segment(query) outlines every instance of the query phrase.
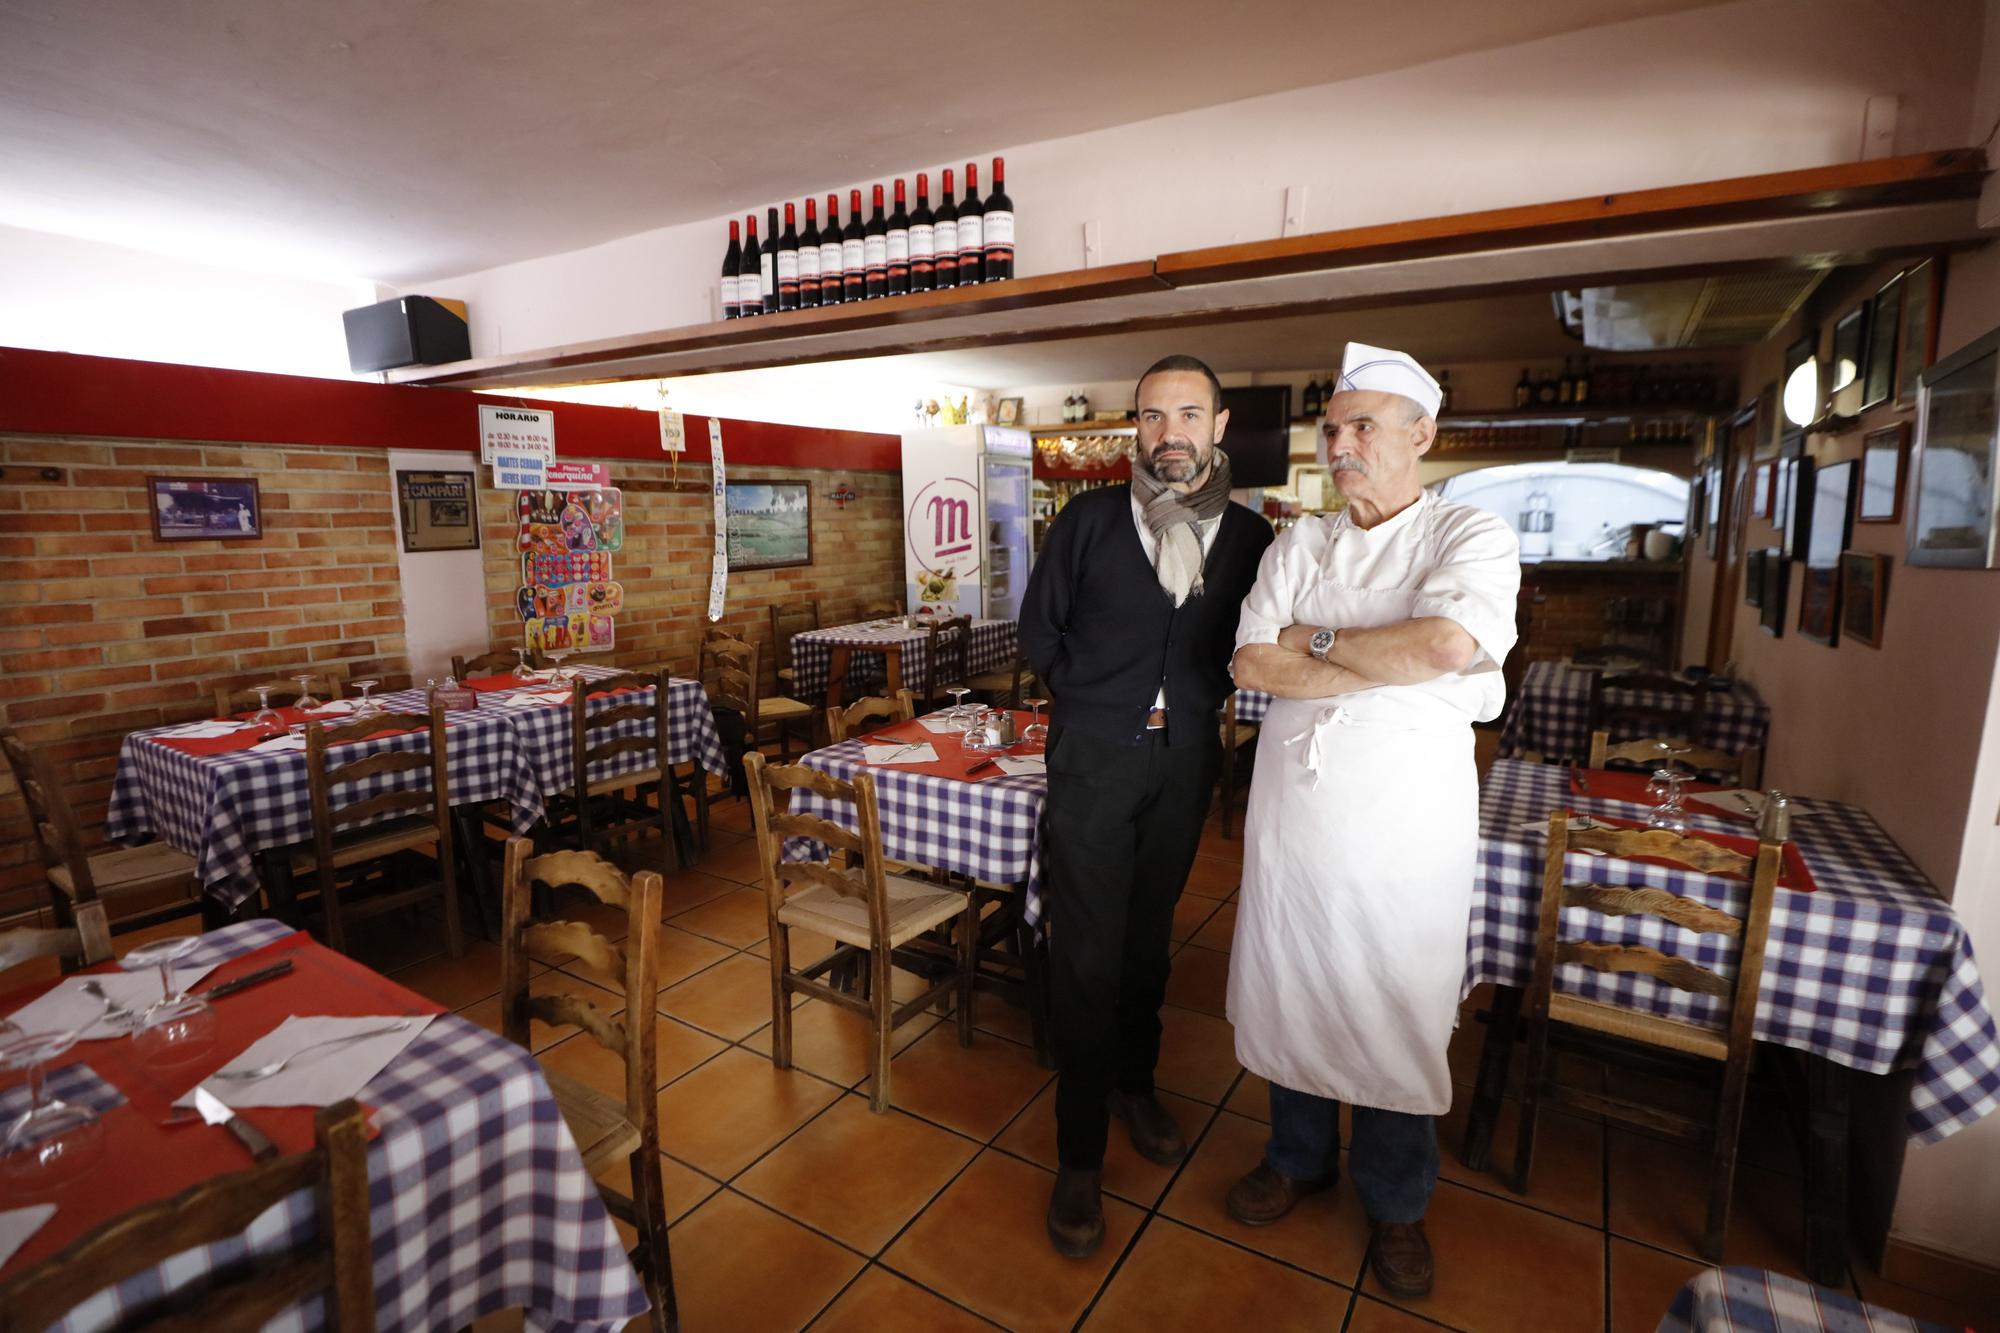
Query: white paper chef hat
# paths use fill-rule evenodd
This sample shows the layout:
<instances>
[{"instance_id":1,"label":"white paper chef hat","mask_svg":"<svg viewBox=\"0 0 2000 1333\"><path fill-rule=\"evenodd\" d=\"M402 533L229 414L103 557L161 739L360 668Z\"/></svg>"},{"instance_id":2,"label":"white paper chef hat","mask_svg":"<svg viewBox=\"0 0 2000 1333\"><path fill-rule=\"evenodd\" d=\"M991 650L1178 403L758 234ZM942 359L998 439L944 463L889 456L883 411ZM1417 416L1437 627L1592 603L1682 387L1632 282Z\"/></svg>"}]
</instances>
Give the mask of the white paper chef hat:
<instances>
[{"instance_id":1,"label":"white paper chef hat","mask_svg":"<svg viewBox=\"0 0 2000 1333\"><path fill-rule=\"evenodd\" d=\"M1335 391L1366 390L1398 394L1417 402L1426 414L1435 417L1443 400L1439 383L1406 353L1349 341L1344 350L1342 371Z\"/></svg>"}]
</instances>

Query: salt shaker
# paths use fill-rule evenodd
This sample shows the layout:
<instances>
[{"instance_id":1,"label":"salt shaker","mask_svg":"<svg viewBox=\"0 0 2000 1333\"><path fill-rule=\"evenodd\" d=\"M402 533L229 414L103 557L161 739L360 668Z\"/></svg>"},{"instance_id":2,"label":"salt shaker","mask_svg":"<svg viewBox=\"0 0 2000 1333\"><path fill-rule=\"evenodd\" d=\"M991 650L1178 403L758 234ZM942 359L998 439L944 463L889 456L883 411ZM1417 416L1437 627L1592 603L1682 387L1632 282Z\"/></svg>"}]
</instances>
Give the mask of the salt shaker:
<instances>
[{"instance_id":1,"label":"salt shaker","mask_svg":"<svg viewBox=\"0 0 2000 1333\"><path fill-rule=\"evenodd\" d=\"M1790 805L1789 799L1780 791L1773 789L1766 793L1766 805L1759 829L1760 836L1771 841L1782 843L1789 839Z\"/></svg>"}]
</instances>

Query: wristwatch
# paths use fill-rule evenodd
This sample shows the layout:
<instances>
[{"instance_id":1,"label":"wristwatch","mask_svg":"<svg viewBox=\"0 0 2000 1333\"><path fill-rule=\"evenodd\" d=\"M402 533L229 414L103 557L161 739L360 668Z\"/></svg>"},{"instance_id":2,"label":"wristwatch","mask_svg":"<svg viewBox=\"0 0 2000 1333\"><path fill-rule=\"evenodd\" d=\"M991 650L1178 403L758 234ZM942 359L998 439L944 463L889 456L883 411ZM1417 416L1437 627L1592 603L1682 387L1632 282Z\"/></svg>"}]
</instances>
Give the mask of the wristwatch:
<instances>
[{"instance_id":1,"label":"wristwatch","mask_svg":"<svg viewBox=\"0 0 2000 1333\"><path fill-rule=\"evenodd\" d=\"M1335 643L1336 631L1330 628L1319 628L1311 637L1309 647L1311 655L1324 662Z\"/></svg>"}]
</instances>

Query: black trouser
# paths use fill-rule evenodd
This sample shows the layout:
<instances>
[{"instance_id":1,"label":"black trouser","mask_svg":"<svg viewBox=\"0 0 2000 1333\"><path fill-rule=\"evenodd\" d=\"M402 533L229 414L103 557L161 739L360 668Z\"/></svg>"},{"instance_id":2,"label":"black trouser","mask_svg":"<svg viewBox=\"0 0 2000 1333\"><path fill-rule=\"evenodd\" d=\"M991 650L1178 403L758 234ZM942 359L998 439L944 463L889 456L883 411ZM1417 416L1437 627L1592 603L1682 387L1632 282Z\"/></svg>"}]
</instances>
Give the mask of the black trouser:
<instances>
[{"instance_id":1,"label":"black trouser","mask_svg":"<svg viewBox=\"0 0 2000 1333\"><path fill-rule=\"evenodd\" d=\"M1065 1167L1094 1169L1102 1165L1108 1130L1107 1095L1113 1090L1150 1094L1162 1034L1158 1015L1168 979L1172 916L1197 850L1208 800L1220 763L1220 741L1210 718L1197 745L1170 748L1164 730L1150 731L1139 745L1119 745L1060 728L1048 752L1048 825L1045 855L1051 929L1049 976L1052 1040L1059 1074L1057 1108L1059 1157Z\"/></svg>"}]
</instances>

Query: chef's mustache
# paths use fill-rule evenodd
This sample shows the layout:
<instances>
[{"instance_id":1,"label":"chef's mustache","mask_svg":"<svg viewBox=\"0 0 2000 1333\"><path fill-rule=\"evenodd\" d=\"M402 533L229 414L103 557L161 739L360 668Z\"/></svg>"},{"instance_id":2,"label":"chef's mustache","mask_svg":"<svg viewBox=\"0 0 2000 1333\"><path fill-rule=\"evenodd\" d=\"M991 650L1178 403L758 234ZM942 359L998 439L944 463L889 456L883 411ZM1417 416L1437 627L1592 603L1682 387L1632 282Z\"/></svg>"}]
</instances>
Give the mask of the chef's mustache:
<instances>
[{"instance_id":1,"label":"chef's mustache","mask_svg":"<svg viewBox=\"0 0 2000 1333\"><path fill-rule=\"evenodd\" d=\"M1331 472L1351 471L1359 473L1365 476L1370 474L1366 464L1356 458L1350 456L1337 458L1331 463Z\"/></svg>"}]
</instances>

